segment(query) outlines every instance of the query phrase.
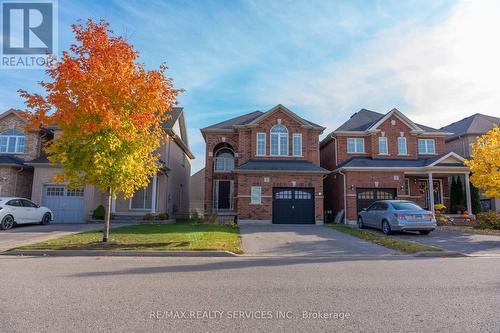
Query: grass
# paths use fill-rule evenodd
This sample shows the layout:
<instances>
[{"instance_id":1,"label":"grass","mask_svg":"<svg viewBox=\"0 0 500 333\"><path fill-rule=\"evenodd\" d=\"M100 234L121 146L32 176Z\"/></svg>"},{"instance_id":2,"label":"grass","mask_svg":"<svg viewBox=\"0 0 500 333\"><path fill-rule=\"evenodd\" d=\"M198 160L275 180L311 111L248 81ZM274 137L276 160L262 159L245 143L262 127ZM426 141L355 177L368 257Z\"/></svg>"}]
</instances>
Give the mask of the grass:
<instances>
[{"instance_id":1,"label":"grass","mask_svg":"<svg viewBox=\"0 0 500 333\"><path fill-rule=\"evenodd\" d=\"M409 254L420 252L437 251L442 251L442 249L437 247L421 244L419 243L401 240L390 236L380 235L368 230L361 230L357 228L342 224L328 224L327 226L338 231L357 237L361 239L366 240L385 247Z\"/></svg>"},{"instance_id":2,"label":"grass","mask_svg":"<svg viewBox=\"0 0 500 333\"><path fill-rule=\"evenodd\" d=\"M102 230L87 231L21 247L15 249L32 250L36 249L41 250L118 250L141 251L192 251L217 250L230 251L236 253L242 253L239 231L237 228L226 226L195 224L185 220L172 224L146 225L148 224L126 226L110 230L110 239L108 243L102 243Z\"/></svg>"}]
</instances>

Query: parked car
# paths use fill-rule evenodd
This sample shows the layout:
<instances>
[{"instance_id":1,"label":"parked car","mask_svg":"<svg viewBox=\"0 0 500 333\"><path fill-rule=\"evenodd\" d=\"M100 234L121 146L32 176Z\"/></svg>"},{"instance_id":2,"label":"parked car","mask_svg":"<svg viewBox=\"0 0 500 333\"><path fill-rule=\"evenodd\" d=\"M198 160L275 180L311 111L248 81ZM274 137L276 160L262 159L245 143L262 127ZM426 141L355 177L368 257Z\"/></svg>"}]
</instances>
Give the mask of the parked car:
<instances>
[{"instance_id":1,"label":"parked car","mask_svg":"<svg viewBox=\"0 0 500 333\"><path fill-rule=\"evenodd\" d=\"M49 208L40 206L27 199L16 197L0 197L0 230L6 230L12 228L14 224L37 223L44 225L49 224L53 219L53 213Z\"/></svg>"},{"instance_id":2,"label":"parked car","mask_svg":"<svg viewBox=\"0 0 500 333\"><path fill-rule=\"evenodd\" d=\"M371 227L380 229L387 235L394 231L417 231L426 236L437 227L436 219L433 213L424 209L414 202L401 200L382 200L374 203L366 209L358 213L358 228Z\"/></svg>"}]
</instances>

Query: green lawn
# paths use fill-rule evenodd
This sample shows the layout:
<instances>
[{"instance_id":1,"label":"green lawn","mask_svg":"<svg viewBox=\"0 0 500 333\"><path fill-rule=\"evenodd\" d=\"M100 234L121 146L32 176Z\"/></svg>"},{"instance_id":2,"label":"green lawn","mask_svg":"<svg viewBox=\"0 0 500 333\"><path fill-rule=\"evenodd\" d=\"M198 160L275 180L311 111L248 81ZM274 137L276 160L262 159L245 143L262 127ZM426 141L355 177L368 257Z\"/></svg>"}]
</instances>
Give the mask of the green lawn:
<instances>
[{"instance_id":1,"label":"green lawn","mask_svg":"<svg viewBox=\"0 0 500 333\"><path fill-rule=\"evenodd\" d=\"M442 249L437 247L422 244L414 242L406 241L394 238L390 236L381 235L369 230L361 230L357 228L348 225L340 224L328 224L327 226L338 231L360 238L391 249L397 250L401 252L410 254L419 252L430 251L442 251Z\"/></svg>"},{"instance_id":2,"label":"green lawn","mask_svg":"<svg viewBox=\"0 0 500 333\"><path fill-rule=\"evenodd\" d=\"M214 250L221 250L242 253L239 229L233 227L212 225L194 224L187 221L182 221L174 224L154 225L147 224L126 226L110 230L110 241L106 244L102 243L102 233L99 229L61 237L51 240L17 248L28 250L38 249L47 250L126 250L137 251L160 250L177 251L186 250L191 251Z\"/></svg>"}]
</instances>

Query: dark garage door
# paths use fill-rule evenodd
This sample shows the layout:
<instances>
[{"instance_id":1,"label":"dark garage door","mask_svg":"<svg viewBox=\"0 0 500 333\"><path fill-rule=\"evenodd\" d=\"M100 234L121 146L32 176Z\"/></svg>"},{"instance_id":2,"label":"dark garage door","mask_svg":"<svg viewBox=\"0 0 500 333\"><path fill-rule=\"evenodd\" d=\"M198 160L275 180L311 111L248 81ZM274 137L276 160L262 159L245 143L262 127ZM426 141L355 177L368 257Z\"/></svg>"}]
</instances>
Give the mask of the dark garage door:
<instances>
[{"instance_id":1,"label":"dark garage door","mask_svg":"<svg viewBox=\"0 0 500 333\"><path fill-rule=\"evenodd\" d=\"M361 211L363 208L367 208L376 201L381 200L393 200L396 196L396 189L392 188L357 188L357 212Z\"/></svg>"},{"instance_id":2,"label":"dark garage door","mask_svg":"<svg viewBox=\"0 0 500 333\"><path fill-rule=\"evenodd\" d=\"M273 188L273 223L278 224L315 224L314 203L314 189L308 188Z\"/></svg>"}]
</instances>

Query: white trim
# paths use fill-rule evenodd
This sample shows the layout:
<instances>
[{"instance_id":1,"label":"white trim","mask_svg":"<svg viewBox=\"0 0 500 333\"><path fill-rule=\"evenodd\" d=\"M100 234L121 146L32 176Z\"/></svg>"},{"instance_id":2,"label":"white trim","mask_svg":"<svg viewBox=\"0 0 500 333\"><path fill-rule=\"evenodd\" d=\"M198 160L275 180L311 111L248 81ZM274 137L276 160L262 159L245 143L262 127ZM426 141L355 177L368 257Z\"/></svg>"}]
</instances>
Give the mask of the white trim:
<instances>
[{"instance_id":1,"label":"white trim","mask_svg":"<svg viewBox=\"0 0 500 333\"><path fill-rule=\"evenodd\" d=\"M153 181L152 185L151 204L151 212L152 214L156 213L156 206L157 188L157 174L154 174L153 176L152 183Z\"/></svg>"},{"instance_id":2,"label":"white trim","mask_svg":"<svg viewBox=\"0 0 500 333\"><path fill-rule=\"evenodd\" d=\"M400 137L397 137L397 151L399 156L408 156L408 150L407 141L406 137L402 136L398 136ZM400 139L404 139L404 143L405 151L404 153L400 152Z\"/></svg>"},{"instance_id":3,"label":"white trim","mask_svg":"<svg viewBox=\"0 0 500 333\"><path fill-rule=\"evenodd\" d=\"M266 156L267 152L266 146L267 142L267 133L265 132L257 132L256 135L256 156ZM259 135L260 135L263 134L264 138L264 152L263 154L259 154Z\"/></svg>"},{"instance_id":4,"label":"white trim","mask_svg":"<svg viewBox=\"0 0 500 333\"><path fill-rule=\"evenodd\" d=\"M281 124L278 124L271 127L270 132L270 156L276 156L274 157L285 156L290 156L289 137L289 131L287 127ZM277 154L273 154L273 148L272 144L273 140L273 135L277 136L278 140L277 145L278 149ZM281 148L281 140L286 137L286 154L284 155L280 153L282 153ZM273 133L273 128L277 128L275 127L282 127L286 129L286 133Z\"/></svg>"},{"instance_id":5,"label":"white trim","mask_svg":"<svg viewBox=\"0 0 500 333\"><path fill-rule=\"evenodd\" d=\"M378 129L378 127L393 115L394 115L411 128L416 131L423 132L421 133L425 132L412 121L408 118L405 115L395 108L394 108L390 111L376 123L373 125L369 127L367 131L372 131Z\"/></svg>"},{"instance_id":6,"label":"white trim","mask_svg":"<svg viewBox=\"0 0 500 333\"><path fill-rule=\"evenodd\" d=\"M436 155L436 143L435 139L431 138L418 138L417 141L417 150L418 154L423 155ZM425 141L425 152L421 152L420 149L420 143L421 141ZM434 152L429 152L429 147L427 142L429 142L432 141L433 143L433 148Z\"/></svg>"},{"instance_id":7,"label":"white trim","mask_svg":"<svg viewBox=\"0 0 500 333\"><path fill-rule=\"evenodd\" d=\"M389 153L388 138L385 136L379 136L378 139L378 147L379 155L389 155ZM385 152L381 152L381 142L384 141L385 143Z\"/></svg>"},{"instance_id":8,"label":"white trim","mask_svg":"<svg viewBox=\"0 0 500 333\"><path fill-rule=\"evenodd\" d=\"M251 186L250 199L250 204L257 205L263 204L262 203L262 190L261 186ZM259 197L254 199L254 195ZM256 193L253 192L255 191Z\"/></svg>"},{"instance_id":9,"label":"white trim","mask_svg":"<svg viewBox=\"0 0 500 333\"><path fill-rule=\"evenodd\" d=\"M346 152L349 154L362 154L366 153L365 144L365 138L363 137L348 137L346 141ZM363 151L357 151L357 146L356 141L354 145L355 151L349 151L349 140L358 140L362 140L363 144Z\"/></svg>"},{"instance_id":10,"label":"white trim","mask_svg":"<svg viewBox=\"0 0 500 333\"><path fill-rule=\"evenodd\" d=\"M438 164L442 161L449 157L453 157L457 159L459 161L463 163L465 160L464 158L457 154L453 152L452 152L447 153L447 154L440 158L436 161L430 164L429 166L434 166Z\"/></svg>"},{"instance_id":11,"label":"white trim","mask_svg":"<svg viewBox=\"0 0 500 333\"><path fill-rule=\"evenodd\" d=\"M292 156L297 157L301 157L303 156L302 151L303 146L302 137L302 133L293 133L292 136ZM300 138L300 154L295 154L295 137Z\"/></svg>"}]
</instances>

